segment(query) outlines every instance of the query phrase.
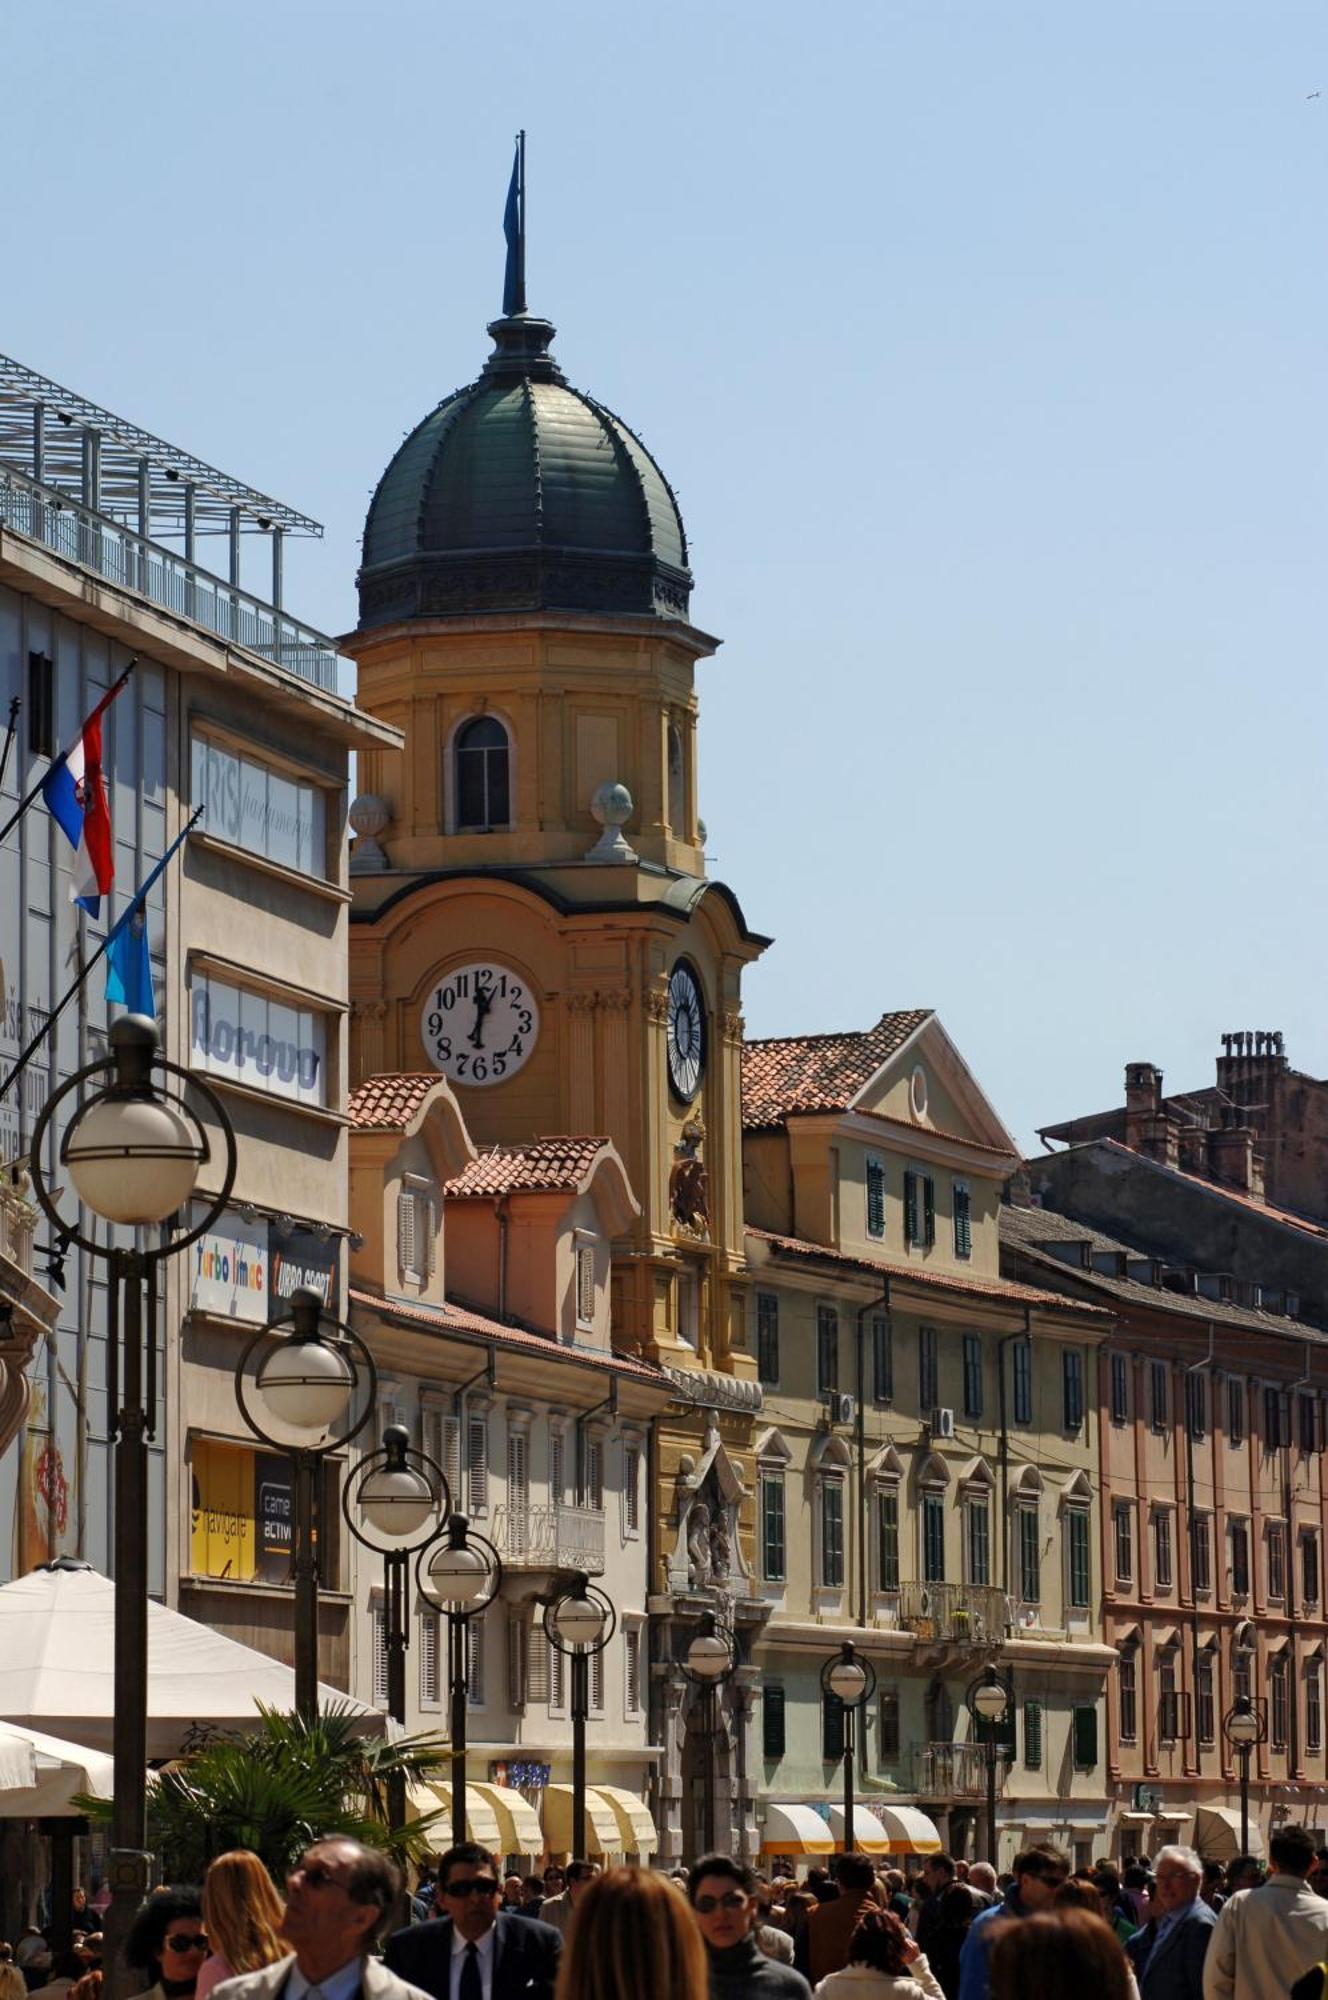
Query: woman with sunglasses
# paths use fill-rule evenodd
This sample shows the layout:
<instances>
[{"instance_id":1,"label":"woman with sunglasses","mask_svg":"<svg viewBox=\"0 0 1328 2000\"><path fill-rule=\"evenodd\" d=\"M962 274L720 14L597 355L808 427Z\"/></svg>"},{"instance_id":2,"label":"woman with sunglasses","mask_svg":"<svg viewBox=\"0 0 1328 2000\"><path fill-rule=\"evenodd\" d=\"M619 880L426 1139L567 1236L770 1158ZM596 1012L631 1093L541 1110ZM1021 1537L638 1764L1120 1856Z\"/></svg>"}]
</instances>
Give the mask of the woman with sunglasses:
<instances>
[{"instance_id":1,"label":"woman with sunglasses","mask_svg":"<svg viewBox=\"0 0 1328 2000\"><path fill-rule=\"evenodd\" d=\"M209 1866L204 1882L202 1908L211 1953L201 1968L194 2000L207 2000L214 1987L239 1974L256 1972L288 1955L279 1934L285 1908L261 1859L249 1850L232 1850L216 1858Z\"/></svg>"},{"instance_id":2,"label":"woman with sunglasses","mask_svg":"<svg viewBox=\"0 0 1328 2000\"><path fill-rule=\"evenodd\" d=\"M152 1980L147 2000L194 2000L199 1973L210 1949L203 1923L200 1890L192 1887L173 1887L157 1890L140 1906L125 1945L126 1962Z\"/></svg>"}]
</instances>

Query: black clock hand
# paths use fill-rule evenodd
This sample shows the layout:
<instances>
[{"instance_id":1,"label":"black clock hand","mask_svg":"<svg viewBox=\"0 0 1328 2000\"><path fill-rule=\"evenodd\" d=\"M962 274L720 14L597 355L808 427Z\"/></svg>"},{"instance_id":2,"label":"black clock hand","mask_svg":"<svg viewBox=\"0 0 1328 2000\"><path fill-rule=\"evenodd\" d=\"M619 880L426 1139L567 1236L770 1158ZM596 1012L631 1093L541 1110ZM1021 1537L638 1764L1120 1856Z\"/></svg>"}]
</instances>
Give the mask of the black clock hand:
<instances>
[{"instance_id":1,"label":"black clock hand","mask_svg":"<svg viewBox=\"0 0 1328 2000\"><path fill-rule=\"evenodd\" d=\"M483 1035L483 1026L485 1019L493 1004L493 996L489 989L481 989L476 996L476 1014L474 1023L467 1039L474 1048L478 1050L484 1046Z\"/></svg>"}]
</instances>

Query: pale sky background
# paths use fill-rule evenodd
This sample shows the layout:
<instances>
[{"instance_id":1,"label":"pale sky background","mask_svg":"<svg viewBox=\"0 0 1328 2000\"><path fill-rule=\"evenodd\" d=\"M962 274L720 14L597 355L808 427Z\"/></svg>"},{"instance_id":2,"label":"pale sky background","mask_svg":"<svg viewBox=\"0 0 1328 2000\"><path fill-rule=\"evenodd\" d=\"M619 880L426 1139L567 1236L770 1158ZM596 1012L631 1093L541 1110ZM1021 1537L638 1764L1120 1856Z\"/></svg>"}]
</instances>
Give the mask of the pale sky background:
<instances>
[{"instance_id":1,"label":"pale sky background","mask_svg":"<svg viewBox=\"0 0 1328 2000\"><path fill-rule=\"evenodd\" d=\"M477 374L502 292L501 216L515 128L529 128L529 303L555 321L564 369L639 430L676 486L693 549L695 621L726 642L702 674L702 806L717 873L776 944L747 981L749 1030L767 1034L867 1026L886 1008L933 1004L1014 1133L1117 1101L1126 1060L1158 1060L1172 1088L1209 1082L1221 1030L1282 1027L1295 1065L1328 1073L1324 919L1325 156L1328 26L1323 6L1279 0L894 0L641 7L601 0L471 6L254 0L67 0L2 12L6 193L0 212L0 349L325 521L327 540L290 548L287 603L323 629L347 630L365 505L398 440L443 394Z\"/></svg>"}]
</instances>

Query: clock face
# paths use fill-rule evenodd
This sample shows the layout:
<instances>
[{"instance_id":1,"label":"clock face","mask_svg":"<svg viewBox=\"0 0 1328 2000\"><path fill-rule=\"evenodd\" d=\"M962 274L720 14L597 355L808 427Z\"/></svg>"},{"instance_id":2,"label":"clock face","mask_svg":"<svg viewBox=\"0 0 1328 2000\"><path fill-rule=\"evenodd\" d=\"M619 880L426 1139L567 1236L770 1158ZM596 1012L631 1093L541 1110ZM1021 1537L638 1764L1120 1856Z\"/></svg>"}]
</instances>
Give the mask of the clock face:
<instances>
[{"instance_id":1,"label":"clock face","mask_svg":"<svg viewBox=\"0 0 1328 2000\"><path fill-rule=\"evenodd\" d=\"M455 1082L484 1088L512 1077L525 1065L535 1046L539 1030L538 1006L525 978L496 962L481 961L454 968L430 989L421 1012L421 1037L428 1056L437 1068Z\"/></svg>"},{"instance_id":2,"label":"clock face","mask_svg":"<svg viewBox=\"0 0 1328 2000\"><path fill-rule=\"evenodd\" d=\"M670 1083L676 1095L684 1102L691 1102L697 1092L704 1072L705 1054L705 1015L701 991L695 972L685 961L679 961L671 974L667 991L667 1049Z\"/></svg>"}]
</instances>

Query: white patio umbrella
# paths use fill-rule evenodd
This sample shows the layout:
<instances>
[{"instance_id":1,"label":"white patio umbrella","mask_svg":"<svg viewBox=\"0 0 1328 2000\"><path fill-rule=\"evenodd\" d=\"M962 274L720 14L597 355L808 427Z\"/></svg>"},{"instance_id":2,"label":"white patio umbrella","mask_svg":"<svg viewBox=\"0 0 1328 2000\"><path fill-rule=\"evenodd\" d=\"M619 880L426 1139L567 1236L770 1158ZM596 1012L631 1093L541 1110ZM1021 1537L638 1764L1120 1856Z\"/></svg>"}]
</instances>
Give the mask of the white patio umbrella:
<instances>
[{"instance_id":1,"label":"white patio umbrella","mask_svg":"<svg viewBox=\"0 0 1328 2000\"><path fill-rule=\"evenodd\" d=\"M0 1718L105 1752L112 1748L114 1701L114 1583L88 1567L63 1559L0 1587ZM200 1730L257 1727L259 1703L287 1712L294 1709L294 1671L268 1657L154 1601L148 1606L148 1759L167 1759L183 1753ZM319 1685L320 1703L344 1703L360 1718L366 1735L384 1733L386 1718L335 1689Z\"/></svg>"},{"instance_id":2,"label":"white patio umbrella","mask_svg":"<svg viewBox=\"0 0 1328 2000\"><path fill-rule=\"evenodd\" d=\"M7 1757L11 1747L26 1752L31 1764L31 1782L25 1786L0 1789L0 1819L75 1816L72 1798L84 1794L109 1800L113 1794L113 1760L109 1755L16 1724L0 1722L0 1763Z\"/></svg>"}]
</instances>

